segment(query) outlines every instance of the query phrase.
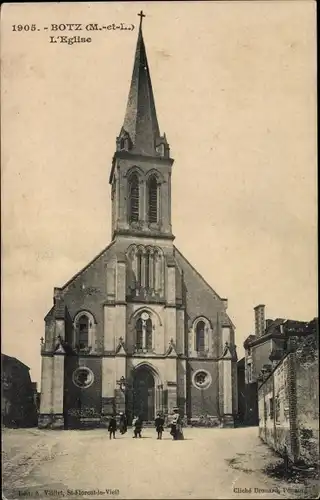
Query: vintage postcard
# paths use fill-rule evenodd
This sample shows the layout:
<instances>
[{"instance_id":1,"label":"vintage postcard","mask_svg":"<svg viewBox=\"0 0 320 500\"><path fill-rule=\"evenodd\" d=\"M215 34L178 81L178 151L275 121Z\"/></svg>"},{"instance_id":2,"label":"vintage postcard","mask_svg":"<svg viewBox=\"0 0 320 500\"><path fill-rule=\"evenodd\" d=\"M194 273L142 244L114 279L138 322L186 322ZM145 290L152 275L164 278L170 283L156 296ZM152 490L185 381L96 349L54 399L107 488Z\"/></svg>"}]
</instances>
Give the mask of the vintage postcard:
<instances>
[{"instance_id":1,"label":"vintage postcard","mask_svg":"<svg viewBox=\"0 0 320 500\"><path fill-rule=\"evenodd\" d=\"M134 499L317 498L319 449L317 264L316 3L311 1L276 1L4 3L1 10L2 352L2 459L3 498Z\"/></svg>"}]
</instances>

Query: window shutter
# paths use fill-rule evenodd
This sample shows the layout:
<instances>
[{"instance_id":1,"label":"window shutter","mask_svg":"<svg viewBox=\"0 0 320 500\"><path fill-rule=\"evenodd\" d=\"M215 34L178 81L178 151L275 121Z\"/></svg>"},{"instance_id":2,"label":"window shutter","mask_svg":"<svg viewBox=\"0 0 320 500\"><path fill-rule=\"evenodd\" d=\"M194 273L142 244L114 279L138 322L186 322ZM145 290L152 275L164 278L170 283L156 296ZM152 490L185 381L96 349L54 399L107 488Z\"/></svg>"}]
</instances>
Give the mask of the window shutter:
<instances>
[{"instance_id":1,"label":"window shutter","mask_svg":"<svg viewBox=\"0 0 320 500\"><path fill-rule=\"evenodd\" d=\"M129 188L130 208L129 206L130 212L129 216L130 222L135 221L139 221L139 182L138 178L136 174L133 174L130 179L129 182Z\"/></svg>"},{"instance_id":2,"label":"window shutter","mask_svg":"<svg viewBox=\"0 0 320 500\"><path fill-rule=\"evenodd\" d=\"M157 180L154 176L149 179L148 186L148 220L150 223L154 223L158 221L158 191Z\"/></svg>"}]
</instances>

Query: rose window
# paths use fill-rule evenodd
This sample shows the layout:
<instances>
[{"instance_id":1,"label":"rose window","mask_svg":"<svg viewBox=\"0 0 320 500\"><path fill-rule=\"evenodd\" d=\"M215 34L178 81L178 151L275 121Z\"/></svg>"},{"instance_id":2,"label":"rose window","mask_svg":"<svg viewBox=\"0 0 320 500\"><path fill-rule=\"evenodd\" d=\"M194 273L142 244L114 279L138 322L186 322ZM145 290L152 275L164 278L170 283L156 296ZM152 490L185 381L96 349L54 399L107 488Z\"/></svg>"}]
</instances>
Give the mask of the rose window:
<instances>
[{"instance_id":1,"label":"rose window","mask_svg":"<svg viewBox=\"0 0 320 500\"><path fill-rule=\"evenodd\" d=\"M92 371L87 367L78 367L73 374L73 382L77 387L82 388L87 388L91 386L94 380L94 376Z\"/></svg>"},{"instance_id":2,"label":"rose window","mask_svg":"<svg viewBox=\"0 0 320 500\"><path fill-rule=\"evenodd\" d=\"M211 385L212 379L210 373L204 370L199 370L193 374L193 385L199 389L206 389Z\"/></svg>"}]
</instances>

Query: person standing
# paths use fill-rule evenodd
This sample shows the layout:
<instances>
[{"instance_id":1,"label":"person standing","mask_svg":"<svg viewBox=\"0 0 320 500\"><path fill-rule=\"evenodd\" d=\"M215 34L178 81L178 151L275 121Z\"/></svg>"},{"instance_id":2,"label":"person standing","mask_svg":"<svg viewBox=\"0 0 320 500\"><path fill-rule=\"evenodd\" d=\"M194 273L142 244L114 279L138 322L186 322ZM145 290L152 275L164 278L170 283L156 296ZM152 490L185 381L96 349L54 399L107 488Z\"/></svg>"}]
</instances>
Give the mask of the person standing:
<instances>
[{"instance_id":1,"label":"person standing","mask_svg":"<svg viewBox=\"0 0 320 500\"><path fill-rule=\"evenodd\" d=\"M137 437L136 434L136 429L135 425L137 420L137 418L135 415L132 420L132 424L133 436L131 437L135 438Z\"/></svg>"},{"instance_id":2,"label":"person standing","mask_svg":"<svg viewBox=\"0 0 320 500\"><path fill-rule=\"evenodd\" d=\"M171 424L171 430L170 434L172 435L174 440L184 440L184 437L182 429L182 419L179 413L179 409L178 408L174 408L173 410L173 414Z\"/></svg>"},{"instance_id":3,"label":"person standing","mask_svg":"<svg viewBox=\"0 0 320 500\"><path fill-rule=\"evenodd\" d=\"M115 435L117 428L117 424L115 416L112 416L109 421L108 432L109 430L109 439L112 439L112 435L115 440Z\"/></svg>"},{"instance_id":4,"label":"person standing","mask_svg":"<svg viewBox=\"0 0 320 500\"><path fill-rule=\"evenodd\" d=\"M127 419L125 414L121 412L120 415L120 425L119 423L120 432L122 435L126 433L127 431Z\"/></svg>"},{"instance_id":5,"label":"person standing","mask_svg":"<svg viewBox=\"0 0 320 500\"><path fill-rule=\"evenodd\" d=\"M184 437L182 429L183 423L183 421L181 415L179 414L179 410L177 407L176 411L177 417L176 438L178 440L184 440Z\"/></svg>"},{"instance_id":6,"label":"person standing","mask_svg":"<svg viewBox=\"0 0 320 500\"><path fill-rule=\"evenodd\" d=\"M140 416L138 417L137 417L133 420L133 424L132 424L134 428L134 436L132 437L137 438L139 435L139 438L141 438L142 424L142 420Z\"/></svg>"},{"instance_id":7,"label":"person standing","mask_svg":"<svg viewBox=\"0 0 320 500\"><path fill-rule=\"evenodd\" d=\"M162 439L162 435L164 428L164 420L163 416L159 413L158 413L156 418L155 421L155 425L158 436L157 439Z\"/></svg>"},{"instance_id":8,"label":"person standing","mask_svg":"<svg viewBox=\"0 0 320 500\"><path fill-rule=\"evenodd\" d=\"M171 423L170 425L171 429L170 433L172 436L174 441L175 440L177 439L177 427L178 417L175 413L171 418Z\"/></svg>"}]
</instances>

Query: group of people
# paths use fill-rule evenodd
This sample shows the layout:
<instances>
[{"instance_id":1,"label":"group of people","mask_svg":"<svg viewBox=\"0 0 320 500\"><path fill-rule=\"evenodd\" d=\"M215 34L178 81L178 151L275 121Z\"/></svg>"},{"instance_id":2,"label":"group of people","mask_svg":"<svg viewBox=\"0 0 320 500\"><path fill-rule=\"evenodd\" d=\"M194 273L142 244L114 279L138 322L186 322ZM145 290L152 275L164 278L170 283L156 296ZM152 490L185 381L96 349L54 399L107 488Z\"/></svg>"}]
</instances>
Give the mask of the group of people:
<instances>
[{"instance_id":1,"label":"group of people","mask_svg":"<svg viewBox=\"0 0 320 500\"><path fill-rule=\"evenodd\" d=\"M170 429L170 434L174 440L183 440L184 438L182 428L182 420L178 408L174 408L173 413L168 419L168 426ZM133 438L141 438L141 435L143 424L142 418L139 416L134 416L133 421L132 419ZM161 440L165 425L165 420L163 414L158 413L154 423L155 423L155 426L157 434L157 439ZM115 416L112 416L109 421L108 431L110 439L114 438L117 430L117 421ZM122 435L127 432L127 419L125 414L121 412L119 422L119 430Z\"/></svg>"},{"instance_id":2,"label":"group of people","mask_svg":"<svg viewBox=\"0 0 320 500\"><path fill-rule=\"evenodd\" d=\"M109 421L108 430L109 434L109 438L111 439L116 437L115 434L117 430L117 423L116 416L112 416ZM119 425L120 434L125 434L127 431L127 419L125 414L121 412L120 414L120 418Z\"/></svg>"},{"instance_id":3,"label":"group of people","mask_svg":"<svg viewBox=\"0 0 320 500\"><path fill-rule=\"evenodd\" d=\"M179 408L173 408L173 414L169 416L168 421L168 426L170 429L170 434L174 440L183 440L184 438L182 427L182 419L179 413ZM158 436L157 439L162 439L162 434L164 430L164 426L165 422L164 418L162 414L158 413L157 417L155 420L155 425Z\"/></svg>"}]
</instances>

